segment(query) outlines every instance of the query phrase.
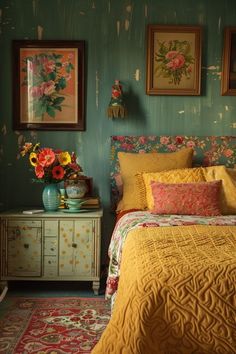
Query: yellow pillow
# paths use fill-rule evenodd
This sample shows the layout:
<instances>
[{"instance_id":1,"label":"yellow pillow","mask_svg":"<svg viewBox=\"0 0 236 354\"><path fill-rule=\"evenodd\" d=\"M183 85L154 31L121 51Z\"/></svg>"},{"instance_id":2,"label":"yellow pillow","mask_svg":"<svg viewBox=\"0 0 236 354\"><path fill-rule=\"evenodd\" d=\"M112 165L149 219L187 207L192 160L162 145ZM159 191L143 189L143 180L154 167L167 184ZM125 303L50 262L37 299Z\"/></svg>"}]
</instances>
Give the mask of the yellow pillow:
<instances>
[{"instance_id":1,"label":"yellow pillow","mask_svg":"<svg viewBox=\"0 0 236 354\"><path fill-rule=\"evenodd\" d=\"M143 209L147 208L152 210L154 206L154 203L151 186L151 181L157 182L168 183L184 183L201 182L205 182L204 174L201 167L197 168L190 168L178 169L153 173L141 173L136 175L136 182L138 186L140 201L143 207Z\"/></svg>"},{"instance_id":2,"label":"yellow pillow","mask_svg":"<svg viewBox=\"0 0 236 354\"><path fill-rule=\"evenodd\" d=\"M227 167L220 165L222 166L218 166L204 167L203 170L204 176L206 180L207 181L222 180L221 199L221 209L223 214L236 214L236 171L233 169L225 168Z\"/></svg>"},{"instance_id":3,"label":"yellow pillow","mask_svg":"<svg viewBox=\"0 0 236 354\"><path fill-rule=\"evenodd\" d=\"M122 178L123 184L123 196L117 207L117 211L133 209L142 209L142 206L139 200L139 196L138 189L135 179L135 175L140 172L156 172L170 169L192 167L193 148L185 148L175 152L169 153L160 153L156 152L146 153L134 153L118 152L118 157L120 165L120 170Z\"/></svg>"}]
</instances>

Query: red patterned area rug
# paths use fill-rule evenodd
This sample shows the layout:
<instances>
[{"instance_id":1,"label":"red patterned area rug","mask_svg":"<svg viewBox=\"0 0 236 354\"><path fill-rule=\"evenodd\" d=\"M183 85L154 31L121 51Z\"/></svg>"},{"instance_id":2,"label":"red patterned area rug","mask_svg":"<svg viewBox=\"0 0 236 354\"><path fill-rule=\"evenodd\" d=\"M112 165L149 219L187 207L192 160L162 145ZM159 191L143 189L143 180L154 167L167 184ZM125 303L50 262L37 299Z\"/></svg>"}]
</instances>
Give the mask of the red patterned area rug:
<instances>
[{"instance_id":1,"label":"red patterned area rug","mask_svg":"<svg viewBox=\"0 0 236 354\"><path fill-rule=\"evenodd\" d=\"M110 317L110 304L101 298L80 298L72 297L50 298L21 298L14 298L12 305L7 309L5 314L0 319L0 353L9 354L23 354L36 353L41 354L90 353L92 349L98 341L108 322Z\"/></svg>"}]
</instances>

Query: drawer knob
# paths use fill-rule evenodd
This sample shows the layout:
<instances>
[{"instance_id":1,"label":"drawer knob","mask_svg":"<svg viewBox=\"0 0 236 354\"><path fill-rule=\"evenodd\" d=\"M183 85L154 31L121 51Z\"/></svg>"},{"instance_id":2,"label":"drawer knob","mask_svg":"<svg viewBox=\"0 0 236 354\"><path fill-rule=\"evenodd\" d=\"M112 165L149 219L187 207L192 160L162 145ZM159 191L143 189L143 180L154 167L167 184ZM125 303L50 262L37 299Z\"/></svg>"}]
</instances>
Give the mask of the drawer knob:
<instances>
[{"instance_id":1,"label":"drawer knob","mask_svg":"<svg viewBox=\"0 0 236 354\"><path fill-rule=\"evenodd\" d=\"M29 244L24 244L24 248L28 249L29 248Z\"/></svg>"},{"instance_id":2,"label":"drawer knob","mask_svg":"<svg viewBox=\"0 0 236 354\"><path fill-rule=\"evenodd\" d=\"M49 249L52 251L54 251L54 248Z\"/></svg>"},{"instance_id":3,"label":"drawer knob","mask_svg":"<svg viewBox=\"0 0 236 354\"><path fill-rule=\"evenodd\" d=\"M72 247L75 248L77 248L77 244L76 243L72 243Z\"/></svg>"}]
</instances>

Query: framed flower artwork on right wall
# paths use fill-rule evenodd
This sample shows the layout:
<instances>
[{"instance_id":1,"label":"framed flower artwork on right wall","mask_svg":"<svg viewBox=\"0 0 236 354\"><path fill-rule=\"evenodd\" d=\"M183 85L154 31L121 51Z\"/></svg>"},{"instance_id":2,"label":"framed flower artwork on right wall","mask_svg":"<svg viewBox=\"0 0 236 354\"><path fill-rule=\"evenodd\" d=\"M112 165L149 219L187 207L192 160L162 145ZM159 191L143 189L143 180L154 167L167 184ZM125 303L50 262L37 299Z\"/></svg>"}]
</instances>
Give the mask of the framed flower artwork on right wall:
<instances>
[{"instance_id":1,"label":"framed flower artwork on right wall","mask_svg":"<svg viewBox=\"0 0 236 354\"><path fill-rule=\"evenodd\" d=\"M226 27L224 33L224 44L223 48L222 69L221 92L222 95L236 96L236 27Z\"/></svg>"},{"instance_id":2,"label":"framed flower artwork on right wall","mask_svg":"<svg viewBox=\"0 0 236 354\"><path fill-rule=\"evenodd\" d=\"M156 25L148 25L147 30L147 59L146 82L146 93L149 95L200 95L201 87L201 27L191 26L178 26Z\"/></svg>"}]
</instances>

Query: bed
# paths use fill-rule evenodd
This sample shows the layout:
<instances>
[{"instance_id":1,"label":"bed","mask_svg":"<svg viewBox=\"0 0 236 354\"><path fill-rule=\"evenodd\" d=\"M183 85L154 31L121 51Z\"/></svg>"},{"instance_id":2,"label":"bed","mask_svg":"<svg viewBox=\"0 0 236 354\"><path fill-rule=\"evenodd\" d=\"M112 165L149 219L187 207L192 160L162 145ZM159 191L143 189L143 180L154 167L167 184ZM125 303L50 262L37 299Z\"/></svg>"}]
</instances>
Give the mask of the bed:
<instances>
[{"instance_id":1,"label":"bed","mask_svg":"<svg viewBox=\"0 0 236 354\"><path fill-rule=\"evenodd\" d=\"M217 137L151 136L145 137L123 136L113 136L111 142L111 185L112 205L117 211L117 220L112 236L109 248L110 261L106 292L107 299L111 299L112 307L112 316L101 338L91 353L138 354L192 354L236 353L236 190L235 155L236 137Z\"/></svg>"}]
</instances>

